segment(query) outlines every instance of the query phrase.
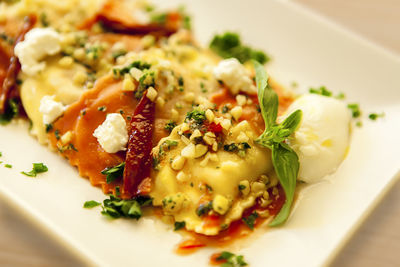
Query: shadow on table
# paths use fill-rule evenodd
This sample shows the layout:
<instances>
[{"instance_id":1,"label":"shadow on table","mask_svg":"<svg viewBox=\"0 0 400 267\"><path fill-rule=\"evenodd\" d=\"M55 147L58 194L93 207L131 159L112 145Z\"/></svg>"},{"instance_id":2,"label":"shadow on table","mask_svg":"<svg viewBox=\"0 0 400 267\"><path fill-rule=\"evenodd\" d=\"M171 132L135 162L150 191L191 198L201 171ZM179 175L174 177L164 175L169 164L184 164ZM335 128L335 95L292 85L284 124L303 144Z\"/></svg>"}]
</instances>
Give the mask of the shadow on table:
<instances>
[{"instance_id":1,"label":"shadow on table","mask_svg":"<svg viewBox=\"0 0 400 267\"><path fill-rule=\"evenodd\" d=\"M65 267L69 266L80 267L86 265L70 253L60 244L50 238L48 234L38 227L33 226L31 221L16 211L6 203L0 199L0 232L1 236L0 241L0 266L56 266Z\"/></svg>"},{"instance_id":2,"label":"shadow on table","mask_svg":"<svg viewBox=\"0 0 400 267\"><path fill-rule=\"evenodd\" d=\"M400 181L397 181L381 202L358 230L332 263L331 267L359 267L380 266L391 267L400 266L400 208Z\"/></svg>"}]
</instances>

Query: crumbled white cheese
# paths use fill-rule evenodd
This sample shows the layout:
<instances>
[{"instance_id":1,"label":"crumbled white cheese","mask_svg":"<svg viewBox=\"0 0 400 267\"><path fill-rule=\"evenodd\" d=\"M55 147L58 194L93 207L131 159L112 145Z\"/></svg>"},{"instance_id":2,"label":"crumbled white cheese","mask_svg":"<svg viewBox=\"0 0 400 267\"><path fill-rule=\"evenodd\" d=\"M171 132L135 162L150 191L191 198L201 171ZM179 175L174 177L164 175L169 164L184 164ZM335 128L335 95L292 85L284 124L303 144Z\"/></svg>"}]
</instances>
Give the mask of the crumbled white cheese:
<instances>
[{"instance_id":1,"label":"crumbled white cheese","mask_svg":"<svg viewBox=\"0 0 400 267\"><path fill-rule=\"evenodd\" d=\"M96 137L102 148L108 153L115 153L122 150L126 150L126 145L128 141L128 133L126 123L124 119L120 113L111 113L107 115L106 120L102 124L98 126L96 130L94 131L93 136Z\"/></svg>"},{"instance_id":2,"label":"crumbled white cheese","mask_svg":"<svg viewBox=\"0 0 400 267\"><path fill-rule=\"evenodd\" d=\"M61 37L54 29L50 28L34 28L25 35L25 40L17 44L14 49L15 54L18 58L21 64L21 68L23 72L27 74L32 76L43 70L46 66L45 62L41 62L46 56L50 55L54 55L61 51L61 47L60 45L61 41Z\"/></svg>"},{"instance_id":3,"label":"crumbled white cheese","mask_svg":"<svg viewBox=\"0 0 400 267\"><path fill-rule=\"evenodd\" d=\"M54 100L54 96L45 95L42 99L41 98L39 110L43 115L43 123L45 124L49 124L56 120L59 116L61 116L65 110L65 106L61 103Z\"/></svg>"},{"instance_id":4,"label":"crumbled white cheese","mask_svg":"<svg viewBox=\"0 0 400 267\"><path fill-rule=\"evenodd\" d=\"M240 91L252 94L256 94L256 88L247 70L238 60L234 58L223 60L214 68L214 75L217 79L222 81L229 89L233 95L237 95Z\"/></svg>"}]
</instances>

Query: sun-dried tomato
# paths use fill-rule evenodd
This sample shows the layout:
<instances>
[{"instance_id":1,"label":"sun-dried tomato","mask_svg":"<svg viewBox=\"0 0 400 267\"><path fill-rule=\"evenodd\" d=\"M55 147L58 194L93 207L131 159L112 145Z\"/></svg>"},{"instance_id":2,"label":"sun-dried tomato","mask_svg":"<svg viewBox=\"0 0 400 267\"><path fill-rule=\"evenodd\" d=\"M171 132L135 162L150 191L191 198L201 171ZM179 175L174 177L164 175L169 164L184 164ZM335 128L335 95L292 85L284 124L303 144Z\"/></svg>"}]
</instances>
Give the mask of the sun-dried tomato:
<instances>
[{"instance_id":1,"label":"sun-dried tomato","mask_svg":"<svg viewBox=\"0 0 400 267\"><path fill-rule=\"evenodd\" d=\"M150 189L150 177L152 161L151 153L152 147L152 138L154 130L155 108L155 103L148 99L145 93L136 108L128 129L129 136L128 147L126 158L125 168L123 178L123 188L124 192L132 196L149 194Z\"/></svg>"}]
</instances>

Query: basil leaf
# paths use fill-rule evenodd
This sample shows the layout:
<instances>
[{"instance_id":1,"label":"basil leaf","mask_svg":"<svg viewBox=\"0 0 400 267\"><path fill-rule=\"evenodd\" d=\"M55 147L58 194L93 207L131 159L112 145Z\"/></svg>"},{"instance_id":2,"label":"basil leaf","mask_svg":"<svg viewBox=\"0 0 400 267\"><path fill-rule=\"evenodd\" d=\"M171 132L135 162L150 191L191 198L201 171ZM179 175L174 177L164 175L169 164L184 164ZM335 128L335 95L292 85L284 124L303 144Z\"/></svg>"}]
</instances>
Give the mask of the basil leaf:
<instances>
[{"instance_id":1,"label":"basil leaf","mask_svg":"<svg viewBox=\"0 0 400 267\"><path fill-rule=\"evenodd\" d=\"M302 118L302 111L300 110L296 110L296 111L290 114L280 125L284 130L289 130L283 135L280 136L282 137L287 137L291 135L297 128Z\"/></svg>"},{"instance_id":2,"label":"basil leaf","mask_svg":"<svg viewBox=\"0 0 400 267\"><path fill-rule=\"evenodd\" d=\"M286 196L286 200L283 206L280 211L275 217L273 221L268 226L278 226L285 222L289 216L290 210L293 200L296 186L296 182L299 169L299 162L297 154L285 143L281 143L279 144L274 144L272 147L272 161L279 181L284 191Z\"/></svg>"},{"instance_id":3,"label":"basil leaf","mask_svg":"<svg viewBox=\"0 0 400 267\"><path fill-rule=\"evenodd\" d=\"M266 130L275 125L278 111L278 107L279 103L277 94L272 89L268 87L268 76L266 72L264 67L259 63L253 59L253 62L256 74L256 82L258 91L258 95L259 103L261 109L261 113L265 123L265 128Z\"/></svg>"}]
</instances>

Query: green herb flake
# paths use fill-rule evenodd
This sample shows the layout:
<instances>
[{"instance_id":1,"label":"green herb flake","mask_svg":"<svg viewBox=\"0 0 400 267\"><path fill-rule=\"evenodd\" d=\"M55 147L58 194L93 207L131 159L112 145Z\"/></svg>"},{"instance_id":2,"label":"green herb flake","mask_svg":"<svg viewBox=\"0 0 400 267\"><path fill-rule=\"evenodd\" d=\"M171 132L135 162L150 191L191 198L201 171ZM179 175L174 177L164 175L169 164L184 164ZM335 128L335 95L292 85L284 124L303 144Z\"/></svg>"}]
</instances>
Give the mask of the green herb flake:
<instances>
[{"instance_id":1,"label":"green herb flake","mask_svg":"<svg viewBox=\"0 0 400 267\"><path fill-rule=\"evenodd\" d=\"M361 111L359 105L360 104L354 103L350 103L352 104L348 104L347 107L351 110L352 114L353 119L354 118L356 118L360 117L361 113Z\"/></svg>"},{"instance_id":2,"label":"green herb flake","mask_svg":"<svg viewBox=\"0 0 400 267\"><path fill-rule=\"evenodd\" d=\"M186 224L185 221L181 221L181 222L178 221L174 223L174 231L177 231L184 228Z\"/></svg>"},{"instance_id":3,"label":"green herb flake","mask_svg":"<svg viewBox=\"0 0 400 267\"><path fill-rule=\"evenodd\" d=\"M19 115L19 110L20 104L18 100L16 99L10 99L7 104L5 112L2 114L0 114L0 125L5 125L9 123L10 123L11 120Z\"/></svg>"},{"instance_id":4,"label":"green herb flake","mask_svg":"<svg viewBox=\"0 0 400 267\"><path fill-rule=\"evenodd\" d=\"M209 213L212 209L212 203L211 201L209 202L200 204L198 208L196 210L196 214L200 217L201 217Z\"/></svg>"},{"instance_id":5,"label":"green herb flake","mask_svg":"<svg viewBox=\"0 0 400 267\"><path fill-rule=\"evenodd\" d=\"M60 138L60 134L58 128L57 131L56 129L54 133L56 138L58 141Z\"/></svg>"},{"instance_id":6,"label":"green herb flake","mask_svg":"<svg viewBox=\"0 0 400 267\"><path fill-rule=\"evenodd\" d=\"M46 124L45 126L46 130L46 133L50 132L53 128L53 126L50 122L50 124Z\"/></svg>"},{"instance_id":7,"label":"green herb flake","mask_svg":"<svg viewBox=\"0 0 400 267\"><path fill-rule=\"evenodd\" d=\"M46 14L45 13L41 13L43 14L40 14L40 23L41 23L43 27L47 27L49 26L49 22Z\"/></svg>"},{"instance_id":8,"label":"green herb flake","mask_svg":"<svg viewBox=\"0 0 400 267\"><path fill-rule=\"evenodd\" d=\"M27 172L20 172L23 174L30 177L36 177L37 175L37 174L46 172L48 171L48 167L42 163L33 163L33 167L31 171Z\"/></svg>"},{"instance_id":9,"label":"green herb flake","mask_svg":"<svg viewBox=\"0 0 400 267\"><path fill-rule=\"evenodd\" d=\"M243 222L251 229L253 230L254 228L255 222L258 217L258 213L256 212L254 212L247 217L242 218Z\"/></svg>"},{"instance_id":10,"label":"green herb flake","mask_svg":"<svg viewBox=\"0 0 400 267\"><path fill-rule=\"evenodd\" d=\"M160 13L156 14L153 14L151 17L151 22L158 24L164 24L166 23L168 18L168 14L166 13Z\"/></svg>"},{"instance_id":11,"label":"green herb flake","mask_svg":"<svg viewBox=\"0 0 400 267\"><path fill-rule=\"evenodd\" d=\"M105 112L107 109L108 108L104 106L100 106L99 108L98 106L98 111Z\"/></svg>"},{"instance_id":12,"label":"green herb flake","mask_svg":"<svg viewBox=\"0 0 400 267\"><path fill-rule=\"evenodd\" d=\"M215 260L221 263L220 267L238 267L247 266L248 264L244 261L244 257L241 255L236 255L232 253L227 251L223 251Z\"/></svg>"},{"instance_id":13,"label":"green herb flake","mask_svg":"<svg viewBox=\"0 0 400 267\"><path fill-rule=\"evenodd\" d=\"M311 88L310 87L309 92L313 94L318 94L324 96L330 97L332 96L332 92L328 90L325 86L322 86L318 88Z\"/></svg>"},{"instance_id":14,"label":"green herb flake","mask_svg":"<svg viewBox=\"0 0 400 267\"><path fill-rule=\"evenodd\" d=\"M101 174L106 175L106 180L107 184L108 184L123 176L123 174L125 166L125 162L123 162L113 167L108 167L101 171Z\"/></svg>"},{"instance_id":15,"label":"green herb flake","mask_svg":"<svg viewBox=\"0 0 400 267\"><path fill-rule=\"evenodd\" d=\"M86 201L83 206L85 208L90 209L100 205L102 204L96 201L92 200L90 201Z\"/></svg>"},{"instance_id":16,"label":"green herb flake","mask_svg":"<svg viewBox=\"0 0 400 267\"><path fill-rule=\"evenodd\" d=\"M238 184L238 189L241 191L247 188L246 187L246 186L241 184L239 186Z\"/></svg>"},{"instance_id":17,"label":"green herb flake","mask_svg":"<svg viewBox=\"0 0 400 267\"><path fill-rule=\"evenodd\" d=\"M151 205L152 199L148 197L140 196L134 199L124 200L117 197L113 195L110 195L109 198L104 200L103 202L101 214L111 219L115 219L123 217L128 218L134 219L138 220L142 215L142 207Z\"/></svg>"},{"instance_id":18,"label":"green herb flake","mask_svg":"<svg viewBox=\"0 0 400 267\"><path fill-rule=\"evenodd\" d=\"M239 36L237 33L227 32L221 35L215 35L209 46L211 50L212 50L219 55L224 58L231 58L233 57L238 59L242 63L246 62L253 59L263 65L271 59L263 52L259 50L256 50L242 44Z\"/></svg>"},{"instance_id":19,"label":"green herb flake","mask_svg":"<svg viewBox=\"0 0 400 267\"><path fill-rule=\"evenodd\" d=\"M221 112L223 113L223 114L228 112L229 111L229 107L226 105L225 104L222 108Z\"/></svg>"},{"instance_id":20,"label":"green herb flake","mask_svg":"<svg viewBox=\"0 0 400 267\"><path fill-rule=\"evenodd\" d=\"M5 164L4 167L8 168L12 168L12 165L10 164Z\"/></svg>"},{"instance_id":21,"label":"green herb flake","mask_svg":"<svg viewBox=\"0 0 400 267\"><path fill-rule=\"evenodd\" d=\"M185 120L185 122L191 121L192 120L198 124L201 124L206 120L205 111L202 111L200 110L195 109L187 113Z\"/></svg>"},{"instance_id":22,"label":"green herb flake","mask_svg":"<svg viewBox=\"0 0 400 267\"><path fill-rule=\"evenodd\" d=\"M165 124L164 128L166 131L171 132L177 125L175 121L170 120Z\"/></svg>"},{"instance_id":23,"label":"green herb flake","mask_svg":"<svg viewBox=\"0 0 400 267\"><path fill-rule=\"evenodd\" d=\"M379 113L381 114L375 113L370 113L368 116L369 119L374 121L378 119L379 118L381 118L385 116L385 113Z\"/></svg>"}]
</instances>

